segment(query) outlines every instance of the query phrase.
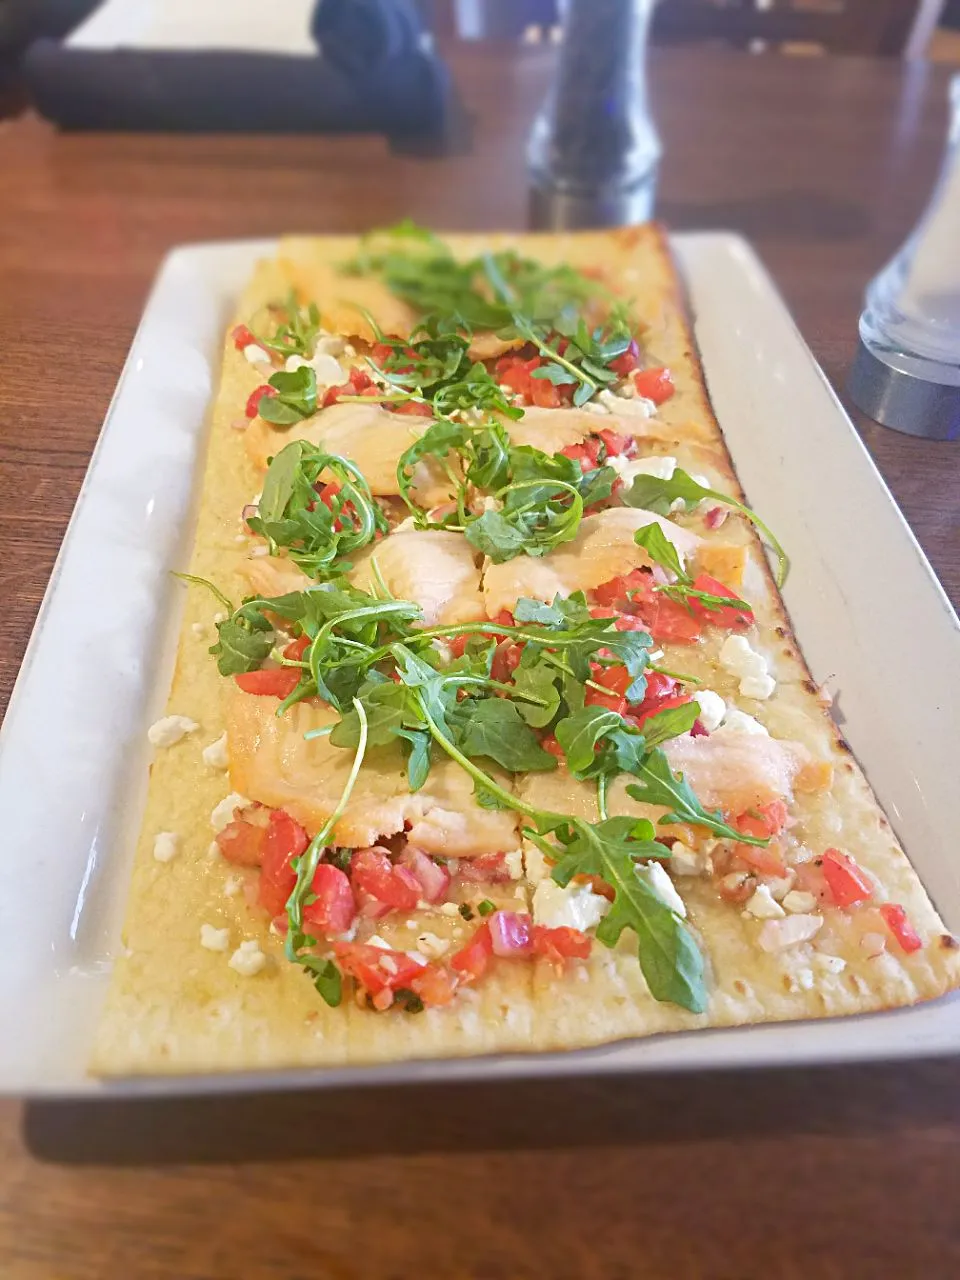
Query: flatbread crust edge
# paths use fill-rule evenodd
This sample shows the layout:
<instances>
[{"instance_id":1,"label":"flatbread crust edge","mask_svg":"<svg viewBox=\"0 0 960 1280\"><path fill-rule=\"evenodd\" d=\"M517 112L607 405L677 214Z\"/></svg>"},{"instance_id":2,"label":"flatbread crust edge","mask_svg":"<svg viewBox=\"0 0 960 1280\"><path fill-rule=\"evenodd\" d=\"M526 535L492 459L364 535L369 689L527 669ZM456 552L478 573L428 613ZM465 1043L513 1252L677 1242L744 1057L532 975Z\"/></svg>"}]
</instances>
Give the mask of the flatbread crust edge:
<instances>
[{"instance_id":1,"label":"flatbread crust edge","mask_svg":"<svg viewBox=\"0 0 960 1280\"><path fill-rule=\"evenodd\" d=\"M199 590L188 592L168 712L190 715L202 729L156 755L135 863L124 936L94 1051L91 1069L105 1075L317 1066L423 1057L579 1047L671 1030L863 1012L936 996L960 983L960 965L952 945L931 946L915 956L883 955L879 961L848 953L845 973L808 978L809 955L766 957L751 943L750 925L726 904L691 901L692 921L704 936L716 983L708 1013L697 1017L650 999L628 940L613 953L598 945L593 959L559 980L546 965L500 965L466 1002L413 1017L366 1013L349 1004L332 1011L320 1001L239 895L223 896L231 869L209 854L211 809L229 790L225 775L202 765L200 750L222 732L222 683L208 654L215 605ZM683 303L681 286L662 231L653 227L552 237L491 235L447 238L457 254L510 244L540 258L601 267L637 297L639 314L652 321L650 346L673 371L679 392L660 415L664 427L657 451L692 450L732 492L741 493L710 404ZM822 708L752 530L739 530L776 621L778 695L760 714L774 733L806 739L836 761L838 783L829 843L842 844L885 883L927 937L944 933L943 926L895 840L869 786ZM226 340L220 389L214 406L192 572L213 578L237 598L242 592L238 513L261 484L242 447L242 434L231 426L260 377ZM353 252L356 240L341 237L285 242L279 261L262 264L238 308L238 321L287 288L295 258L328 267ZM245 979L228 968L225 954L204 951L197 940L202 922L230 929L230 947L255 936L270 958L264 973ZM160 864L153 857L154 836L168 829L181 835L181 853L172 863Z\"/></svg>"}]
</instances>

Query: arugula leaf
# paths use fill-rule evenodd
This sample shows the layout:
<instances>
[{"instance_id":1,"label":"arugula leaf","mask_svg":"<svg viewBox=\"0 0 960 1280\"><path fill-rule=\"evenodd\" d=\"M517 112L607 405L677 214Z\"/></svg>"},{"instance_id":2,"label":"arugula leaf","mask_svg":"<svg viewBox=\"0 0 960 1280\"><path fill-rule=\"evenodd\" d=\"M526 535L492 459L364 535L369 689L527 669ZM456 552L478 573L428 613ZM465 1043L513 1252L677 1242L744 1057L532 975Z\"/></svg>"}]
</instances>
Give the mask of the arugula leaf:
<instances>
[{"instance_id":1,"label":"arugula leaf","mask_svg":"<svg viewBox=\"0 0 960 1280\"><path fill-rule=\"evenodd\" d=\"M317 387L315 370L309 366L303 366L291 372L278 371L269 378L268 383L278 394L274 396L262 396L258 404L259 417L275 425L288 426L312 415L317 411Z\"/></svg>"},{"instance_id":2,"label":"arugula leaf","mask_svg":"<svg viewBox=\"0 0 960 1280\"><path fill-rule=\"evenodd\" d=\"M276 327L272 335L254 333L258 345L285 357L296 354L309 359L314 353L317 335L320 328L320 316L316 304L311 302L304 311L299 307L295 292L292 288L283 306L275 304L267 309L276 319Z\"/></svg>"},{"instance_id":3,"label":"arugula leaf","mask_svg":"<svg viewBox=\"0 0 960 1280\"><path fill-rule=\"evenodd\" d=\"M305 440L294 440L284 446L270 462L257 514L248 519L249 528L267 538L272 553L282 546L288 550L289 558L314 579L349 567L348 556L372 542L377 535L388 531L389 523L375 500L361 471L342 455L331 454ZM317 486L321 479L337 481L322 501L318 501Z\"/></svg>"},{"instance_id":4,"label":"arugula leaf","mask_svg":"<svg viewBox=\"0 0 960 1280\"><path fill-rule=\"evenodd\" d=\"M612 730L621 728L623 722L621 716L615 711L596 706L588 706L560 721L556 727L555 734L564 752L568 767L575 776L583 778L595 765L595 750L600 740Z\"/></svg>"},{"instance_id":5,"label":"arugula leaf","mask_svg":"<svg viewBox=\"0 0 960 1280\"><path fill-rule=\"evenodd\" d=\"M555 827L559 848L542 839L542 833L524 832L550 857L560 856L552 871L552 878L563 887L576 875L597 875L614 890L614 900L597 929L597 940L612 948L626 928L637 936L639 963L652 995L658 1000L671 1001L694 1013L704 1012L707 1002L704 962L696 943L682 919L662 901L638 873L635 858L670 857L668 848L650 839L654 830L649 822L617 816L593 824L577 821Z\"/></svg>"},{"instance_id":6,"label":"arugula leaf","mask_svg":"<svg viewBox=\"0 0 960 1280\"><path fill-rule=\"evenodd\" d=\"M529 532L521 525L510 522L501 511L489 510L469 522L464 530L464 535L469 543L497 564L506 562L525 552L529 541ZM542 555L550 548L544 547Z\"/></svg>"},{"instance_id":7,"label":"arugula leaf","mask_svg":"<svg viewBox=\"0 0 960 1280\"><path fill-rule=\"evenodd\" d=\"M643 803L666 806L667 811L659 820L662 824L691 823L707 827L719 837L732 839L739 842L766 846L770 841L757 837L745 836L725 822L721 811L707 811L681 773L674 774L663 751L657 748L650 752L636 772L638 782L627 786L627 795Z\"/></svg>"},{"instance_id":8,"label":"arugula leaf","mask_svg":"<svg viewBox=\"0 0 960 1280\"><path fill-rule=\"evenodd\" d=\"M209 590L227 612L231 614L235 611L231 602L215 584L202 577L182 572L173 571L173 576L179 580L189 584L201 586Z\"/></svg>"},{"instance_id":9,"label":"arugula leaf","mask_svg":"<svg viewBox=\"0 0 960 1280\"><path fill-rule=\"evenodd\" d=\"M394 741L398 732L405 724L409 707L409 693L405 687L376 674L367 676L355 695L358 701L363 704L367 720L368 746L373 747L387 745ZM337 747L356 748L360 738L360 719L357 711L352 708L343 715L330 734L330 744Z\"/></svg>"},{"instance_id":10,"label":"arugula leaf","mask_svg":"<svg viewBox=\"0 0 960 1280\"><path fill-rule=\"evenodd\" d=\"M771 530L753 510L730 496L701 485L682 469L678 467L669 480L649 475L637 475L630 489L622 494L622 500L628 506L647 509L666 516L675 501L682 500L686 510L693 510L704 498L710 498L733 508L750 520L767 539L777 559L776 582L779 587L783 586L789 567L789 560L783 547Z\"/></svg>"},{"instance_id":11,"label":"arugula leaf","mask_svg":"<svg viewBox=\"0 0 960 1280\"><path fill-rule=\"evenodd\" d=\"M429 732L424 729L397 728L396 734L410 743L408 759L408 785L412 793L419 791L425 783L431 766L431 752L432 742Z\"/></svg>"},{"instance_id":12,"label":"arugula leaf","mask_svg":"<svg viewBox=\"0 0 960 1280\"><path fill-rule=\"evenodd\" d=\"M556 596L551 605L528 597L521 597L517 602L513 612L515 620L519 623L532 623L551 630L567 630L591 624L593 620L584 592L576 592L567 597Z\"/></svg>"},{"instance_id":13,"label":"arugula leaf","mask_svg":"<svg viewBox=\"0 0 960 1280\"><path fill-rule=\"evenodd\" d=\"M645 718L642 724L642 733L647 749L653 749L665 741L688 733L698 718L701 709L695 701L677 706L667 708Z\"/></svg>"},{"instance_id":14,"label":"arugula leaf","mask_svg":"<svg viewBox=\"0 0 960 1280\"><path fill-rule=\"evenodd\" d=\"M551 771L557 768L557 759L542 748L538 738L520 714L516 704L505 698L490 698L479 702L470 701L463 704L461 713L457 718L457 726L460 730L458 745L461 751L470 758L486 757L510 772L528 772Z\"/></svg>"},{"instance_id":15,"label":"arugula leaf","mask_svg":"<svg viewBox=\"0 0 960 1280\"><path fill-rule=\"evenodd\" d=\"M634 542L646 551L652 560L675 574L678 579L689 581L683 567L676 549L658 523L652 522L637 530L634 535Z\"/></svg>"},{"instance_id":16,"label":"arugula leaf","mask_svg":"<svg viewBox=\"0 0 960 1280\"><path fill-rule=\"evenodd\" d=\"M531 651L529 659L526 648L520 664L513 673L513 683L516 691L517 709L527 724L535 728L542 728L551 723L560 707L560 693L557 688L558 671L555 667L540 660L540 656Z\"/></svg>"},{"instance_id":17,"label":"arugula leaf","mask_svg":"<svg viewBox=\"0 0 960 1280\"><path fill-rule=\"evenodd\" d=\"M257 670L273 649L273 631L269 623L261 617L256 625L235 615L217 624L218 640L209 650L210 654L216 657L218 669L221 675L228 676Z\"/></svg>"}]
</instances>

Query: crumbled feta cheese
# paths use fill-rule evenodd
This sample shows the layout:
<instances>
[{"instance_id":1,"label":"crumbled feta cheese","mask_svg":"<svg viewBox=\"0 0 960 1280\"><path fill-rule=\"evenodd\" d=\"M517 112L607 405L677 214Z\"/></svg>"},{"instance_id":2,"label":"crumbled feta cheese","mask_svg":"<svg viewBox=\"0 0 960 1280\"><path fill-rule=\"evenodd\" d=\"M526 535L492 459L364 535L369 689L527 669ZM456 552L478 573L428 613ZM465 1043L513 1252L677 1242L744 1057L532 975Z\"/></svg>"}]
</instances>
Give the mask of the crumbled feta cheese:
<instances>
[{"instance_id":1,"label":"crumbled feta cheese","mask_svg":"<svg viewBox=\"0 0 960 1280\"><path fill-rule=\"evenodd\" d=\"M447 916L454 917L458 916L460 914L458 905L453 902L445 902L439 906L440 913Z\"/></svg>"},{"instance_id":2,"label":"crumbled feta cheese","mask_svg":"<svg viewBox=\"0 0 960 1280\"><path fill-rule=\"evenodd\" d=\"M219 624L227 620L227 614L222 611L218 611L213 616L213 621L215 624Z\"/></svg>"},{"instance_id":3,"label":"crumbled feta cheese","mask_svg":"<svg viewBox=\"0 0 960 1280\"><path fill-rule=\"evenodd\" d=\"M356 349L351 343L345 343L343 347L343 353L346 357L351 359L356 357ZM335 351L331 351L330 354L339 354Z\"/></svg>"},{"instance_id":4,"label":"crumbled feta cheese","mask_svg":"<svg viewBox=\"0 0 960 1280\"><path fill-rule=\"evenodd\" d=\"M698 718L703 726L710 733L716 731L722 723L727 713L726 701L717 693L709 689L696 688L694 698L699 707L699 714Z\"/></svg>"},{"instance_id":5,"label":"crumbled feta cheese","mask_svg":"<svg viewBox=\"0 0 960 1280\"><path fill-rule=\"evenodd\" d=\"M376 962L379 968L389 974L394 975L398 972L397 962L389 955L384 955Z\"/></svg>"},{"instance_id":6,"label":"crumbled feta cheese","mask_svg":"<svg viewBox=\"0 0 960 1280\"><path fill-rule=\"evenodd\" d=\"M611 410L607 408L605 404L600 402L596 399L592 399L580 406L581 411L591 413L600 416L609 416Z\"/></svg>"},{"instance_id":7,"label":"crumbled feta cheese","mask_svg":"<svg viewBox=\"0 0 960 1280\"><path fill-rule=\"evenodd\" d=\"M664 480L671 479L677 465L676 458L669 456L651 456L636 458L630 458L624 455L618 455L607 459L606 465L614 469L627 485L631 484L634 478L639 475L648 475Z\"/></svg>"},{"instance_id":8,"label":"crumbled feta cheese","mask_svg":"<svg viewBox=\"0 0 960 1280\"><path fill-rule=\"evenodd\" d=\"M504 853L504 865L512 880L517 880L521 878L523 874L523 853L521 849L517 849Z\"/></svg>"},{"instance_id":9,"label":"crumbled feta cheese","mask_svg":"<svg viewBox=\"0 0 960 1280\"><path fill-rule=\"evenodd\" d=\"M229 759L227 751L227 735L225 731L219 738L204 748L201 754L204 765L221 770L229 768Z\"/></svg>"},{"instance_id":10,"label":"crumbled feta cheese","mask_svg":"<svg viewBox=\"0 0 960 1280\"><path fill-rule=\"evenodd\" d=\"M180 836L172 832L159 832L155 838L153 848L153 856L158 862L167 863L173 860L180 851Z\"/></svg>"},{"instance_id":11,"label":"crumbled feta cheese","mask_svg":"<svg viewBox=\"0 0 960 1280\"><path fill-rule=\"evenodd\" d=\"M758 936L758 943L764 951L773 952L785 949L811 940L824 924L822 916L806 914L789 915L782 919L766 920Z\"/></svg>"},{"instance_id":12,"label":"crumbled feta cheese","mask_svg":"<svg viewBox=\"0 0 960 1280\"><path fill-rule=\"evenodd\" d=\"M814 975L812 970L808 968L797 969L794 975L797 983L801 989L809 990L813 988L815 981Z\"/></svg>"},{"instance_id":13,"label":"crumbled feta cheese","mask_svg":"<svg viewBox=\"0 0 960 1280\"><path fill-rule=\"evenodd\" d=\"M875 958L883 953L886 949L886 939L884 935L878 932L868 932L863 935L860 940L860 945L870 959Z\"/></svg>"},{"instance_id":14,"label":"crumbled feta cheese","mask_svg":"<svg viewBox=\"0 0 960 1280\"><path fill-rule=\"evenodd\" d=\"M785 915L784 909L773 897L768 887L760 883L745 905L745 913L759 919L767 920L779 918Z\"/></svg>"},{"instance_id":15,"label":"crumbled feta cheese","mask_svg":"<svg viewBox=\"0 0 960 1280\"><path fill-rule=\"evenodd\" d=\"M813 962L828 973L837 974L843 971L846 967L846 961L843 957L823 952L816 952L813 957Z\"/></svg>"},{"instance_id":16,"label":"crumbled feta cheese","mask_svg":"<svg viewBox=\"0 0 960 1280\"><path fill-rule=\"evenodd\" d=\"M660 862L651 860L644 868L638 868L638 874L645 875L650 886L660 899L676 914L681 917L686 917L686 907L669 876Z\"/></svg>"},{"instance_id":17,"label":"crumbled feta cheese","mask_svg":"<svg viewBox=\"0 0 960 1280\"><path fill-rule=\"evenodd\" d=\"M262 347L255 343L250 343L243 348L243 354L246 359L251 365L272 363L270 354Z\"/></svg>"},{"instance_id":18,"label":"crumbled feta cheese","mask_svg":"<svg viewBox=\"0 0 960 1280\"><path fill-rule=\"evenodd\" d=\"M267 557L270 553L269 545L258 545L253 547L249 553L248 559Z\"/></svg>"},{"instance_id":19,"label":"crumbled feta cheese","mask_svg":"<svg viewBox=\"0 0 960 1280\"><path fill-rule=\"evenodd\" d=\"M312 359L308 360L299 355L290 355L285 362L285 370L290 373L304 367L312 367L315 372L317 385L326 387L343 384L346 380L346 375L342 367L336 359L326 351L320 349L320 343Z\"/></svg>"},{"instance_id":20,"label":"crumbled feta cheese","mask_svg":"<svg viewBox=\"0 0 960 1280\"><path fill-rule=\"evenodd\" d=\"M373 946L385 950L391 950L393 949L389 943L384 940L381 936L374 934L367 939L367 945Z\"/></svg>"},{"instance_id":21,"label":"crumbled feta cheese","mask_svg":"<svg viewBox=\"0 0 960 1280\"><path fill-rule=\"evenodd\" d=\"M229 897L235 896L241 892L243 884L243 878L237 875L230 875L225 881L223 890L224 896Z\"/></svg>"},{"instance_id":22,"label":"crumbled feta cheese","mask_svg":"<svg viewBox=\"0 0 960 1280\"><path fill-rule=\"evenodd\" d=\"M234 818L236 810L250 807L253 802L236 792L230 794L217 804L211 813L210 818L211 825L216 832L222 831Z\"/></svg>"},{"instance_id":23,"label":"crumbled feta cheese","mask_svg":"<svg viewBox=\"0 0 960 1280\"><path fill-rule=\"evenodd\" d=\"M667 869L680 876L693 876L700 875L704 869L704 860L701 854L677 839L671 847L671 856L666 865Z\"/></svg>"},{"instance_id":24,"label":"crumbled feta cheese","mask_svg":"<svg viewBox=\"0 0 960 1280\"><path fill-rule=\"evenodd\" d=\"M338 357L342 354L350 358L356 357L356 349L341 336L327 332L322 332L316 341L314 355L326 355L334 357Z\"/></svg>"},{"instance_id":25,"label":"crumbled feta cheese","mask_svg":"<svg viewBox=\"0 0 960 1280\"><path fill-rule=\"evenodd\" d=\"M259 973L266 965L267 957L261 950L258 941L254 939L242 942L237 950L233 952L228 963L230 967L242 976L251 977Z\"/></svg>"},{"instance_id":26,"label":"crumbled feta cheese","mask_svg":"<svg viewBox=\"0 0 960 1280\"><path fill-rule=\"evenodd\" d=\"M200 945L205 949L216 952L224 952L230 947L230 932L228 927L218 928L207 923L202 923L200 930Z\"/></svg>"},{"instance_id":27,"label":"crumbled feta cheese","mask_svg":"<svg viewBox=\"0 0 960 1280\"><path fill-rule=\"evenodd\" d=\"M791 890L782 898L782 903L786 910L792 913L803 914L811 912L815 910L817 903L816 897L811 893L799 890Z\"/></svg>"},{"instance_id":28,"label":"crumbled feta cheese","mask_svg":"<svg viewBox=\"0 0 960 1280\"><path fill-rule=\"evenodd\" d=\"M629 399L618 396L608 389L602 389L595 398L611 413L630 416L637 416L647 419L655 415L656 411L656 404L640 395Z\"/></svg>"},{"instance_id":29,"label":"crumbled feta cheese","mask_svg":"<svg viewBox=\"0 0 960 1280\"><path fill-rule=\"evenodd\" d=\"M544 879L536 887L532 901L533 918L537 924L552 928L566 926L585 931L596 926L610 908L610 902L601 895L596 894L589 885L573 884L563 888L551 879Z\"/></svg>"},{"instance_id":30,"label":"crumbled feta cheese","mask_svg":"<svg viewBox=\"0 0 960 1280\"><path fill-rule=\"evenodd\" d=\"M248 540L248 536L243 533L238 533L234 538L235 543L240 544L245 544Z\"/></svg>"},{"instance_id":31,"label":"crumbled feta cheese","mask_svg":"<svg viewBox=\"0 0 960 1280\"><path fill-rule=\"evenodd\" d=\"M732 634L727 637L720 650L719 657L720 666L739 679L739 691L742 695L764 700L770 697L776 688L776 681L769 675L767 659L752 649L746 638L740 635Z\"/></svg>"},{"instance_id":32,"label":"crumbled feta cheese","mask_svg":"<svg viewBox=\"0 0 960 1280\"><path fill-rule=\"evenodd\" d=\"M439 958L449 950L450 942L430 932L424 932L418 936L416 945L419 952L431 959Z\"/></svg>"},{"instance_id":33,"label":"crumbled feta cheese","mask_svg":"<svg viewBox=\"0 0 960 1280\"><path fill-rule=\"evenodd\" d=\"M170 715L161 718L154 722L148 730L148 739L151 745L160 748L170 747L178 742L187 735L199 729L199 724L188 717L180 715Z\"/></svg>"},{"instance_id":34,"label":"crumbled feta cheese","mask_svg":"<svg viewBox=\"0 0 960 1280\"><path fill-rule=\"evenodd\" d=\"M749 734L770 736L768 730L754 717L733 706L728 706L722 723L719 729L715 731L719 734Z\"/></svg>"},{"instance_id":35,"label":"crumbled feta cheese","mask_svg":"<svg viewBox=\"0 0 960 1280\"><path fill-rule=\"evenodd\" d=\"M196 636L202 638L206 636L206 625L201 622L194 622L191 627L192 633Z\"/></svg>"}]
</instances>

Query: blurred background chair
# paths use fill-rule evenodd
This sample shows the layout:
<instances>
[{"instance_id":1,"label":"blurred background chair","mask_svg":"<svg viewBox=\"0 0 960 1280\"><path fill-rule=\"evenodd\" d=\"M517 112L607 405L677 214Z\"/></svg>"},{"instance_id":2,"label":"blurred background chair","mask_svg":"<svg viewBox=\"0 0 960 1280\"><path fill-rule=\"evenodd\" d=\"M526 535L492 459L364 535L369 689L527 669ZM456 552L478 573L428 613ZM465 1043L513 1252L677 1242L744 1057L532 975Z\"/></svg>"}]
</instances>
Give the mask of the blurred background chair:
<instances>
[{"instance_id":1,"label":"blurred background chair","mask_svg":"<svg viewBox=\"0 0 960 1280\"><path fill-rule=\"evenodd\" d=\"M944 7L944 0L659 0L653 22L654 43L717 43L758 51L763 49L896 56L922 56ZM468 40L528 38L550 30L558 23L563 0L419 0L424 15L437 35Z\"/></svg>"}]
</instances>

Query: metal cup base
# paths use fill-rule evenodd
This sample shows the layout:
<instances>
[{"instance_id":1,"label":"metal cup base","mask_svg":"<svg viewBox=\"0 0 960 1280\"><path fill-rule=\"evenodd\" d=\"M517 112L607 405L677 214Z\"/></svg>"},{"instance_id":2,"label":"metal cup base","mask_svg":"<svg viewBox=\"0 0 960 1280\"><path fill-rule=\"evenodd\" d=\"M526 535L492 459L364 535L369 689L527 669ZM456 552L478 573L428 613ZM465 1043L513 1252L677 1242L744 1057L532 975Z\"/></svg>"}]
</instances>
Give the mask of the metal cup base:
<instances>
[{"instance_id":1,"label":"metal cup base","mask_svg":"<svg viewBox=\"0 0 960 1280\"><path fill-rule=\"evenodd\" d=\"M905 370L886 363L861 341L848 378L847 390L852 400L863 412L883 426L914 436L938 440L952 440L960 436L960 386L931 382Z\"/></svg>"}]
</instances>

